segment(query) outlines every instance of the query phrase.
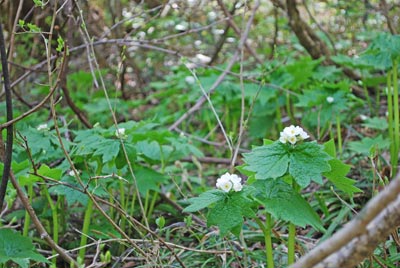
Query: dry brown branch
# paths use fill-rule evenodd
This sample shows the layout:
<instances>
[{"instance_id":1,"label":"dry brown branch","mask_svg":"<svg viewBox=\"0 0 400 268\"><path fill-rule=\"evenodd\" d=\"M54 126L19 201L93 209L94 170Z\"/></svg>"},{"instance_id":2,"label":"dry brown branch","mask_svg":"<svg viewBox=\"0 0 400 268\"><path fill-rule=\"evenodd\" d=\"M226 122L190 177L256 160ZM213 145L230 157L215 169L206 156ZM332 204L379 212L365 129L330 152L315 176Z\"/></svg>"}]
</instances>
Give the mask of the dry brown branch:
<instances>
[{"instance_id":1,"label":"dry brown branch","mask_svg":"<svg viewBox=\"0 0 400 268\"><path fill-rule=\"evenodd\" d=\"M345 225L341 230L336 233L329 239L321 243L298 261L291 268L295 268L312 267L324 261L324 259L331 255L341 251L342 248L347 246L354 239L366 238L371 232L368 226L377 226L373 224L383 224L385 222L379 223L376 219L386 219L386 221L393 221L389 217L394 217L398 225L398 215L390 215L390 213L388 218L385 218L388 211L398 210L395 200L398 196L400 192L400 172L396 177L387 187L371 200L367 204L354 219ZM379 240L384 240L386 236L381 236ZM389 234L392 228L389 228L388 230ZM382 234L380 230L378 234ZM357 248L357 244L354 244Z\"/></svg>"},{"instance_id":2,"label":"dry brown branch","mask_svg":"<svg viewBox=\"0 0 400 268\"><path fill-rule=\"evenodd\" d=\"M323 261L313 267L314 268L333 268L337 267L346 268L350 268L355 266L367 257L371 255L376 247L388 237L392 231L396 229L400 224L400 196L396 200L387 207L372 221L368 225L365 233L362 235L353 239L350 243L343 247L338 251L331 255Z\"/></svg>"}]
</instances>

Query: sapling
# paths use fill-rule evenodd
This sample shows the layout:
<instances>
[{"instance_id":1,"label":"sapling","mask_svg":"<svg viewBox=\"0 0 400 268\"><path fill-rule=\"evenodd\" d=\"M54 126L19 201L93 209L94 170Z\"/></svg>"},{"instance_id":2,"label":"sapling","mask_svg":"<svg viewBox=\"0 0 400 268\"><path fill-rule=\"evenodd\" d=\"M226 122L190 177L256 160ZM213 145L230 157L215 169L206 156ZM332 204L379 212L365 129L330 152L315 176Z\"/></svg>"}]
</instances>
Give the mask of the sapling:
<instances>
[{"instance_id":1,"label":"sapling","mask_svg":"<svg viewBox=\"0 0 400 268\"><path fill-rule=\"evenodd\" d=\"M283 129L278 141L265 140L263 146L253 148L252 152L243 154L245 164L236 168L249 178L244 185L239 175L226 173L216 180L216 188L203 193L199 196L189 199L190 205L184 209L184 212L194 212L208 207L207 220L208 226L215 225L219 227L220 235L225 236L229 231L239 238L245 218L254 219L260 228L264 236L267 268L274 268L272 237L272 231L274 220L282 220L288 223L288 265L295 261L296 226L303 227L309 225L321 232L325 230L318 215L312 208L309 203L301 194L301 190L307 187L313 181L323 185L323 177L327 178L339 189L350 194L360 190L353 185L354 181L345 177L350 168L336 158L335 144L333 140L326 142L323 146L314 141L307 141L310 137L301 127L292 125ZM265 224L261 219L260 214L265 214Z\"/></svg>"}]
</instances>

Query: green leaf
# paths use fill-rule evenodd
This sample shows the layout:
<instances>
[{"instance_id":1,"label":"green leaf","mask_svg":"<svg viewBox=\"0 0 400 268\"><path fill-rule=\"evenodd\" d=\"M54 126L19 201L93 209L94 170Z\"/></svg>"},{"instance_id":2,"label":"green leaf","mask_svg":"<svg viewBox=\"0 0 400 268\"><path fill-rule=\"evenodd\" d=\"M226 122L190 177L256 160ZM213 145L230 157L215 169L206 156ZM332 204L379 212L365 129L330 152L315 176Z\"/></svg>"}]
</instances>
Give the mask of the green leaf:
<instances>
[{"instance_id":1,"label":"green leaf","mask_svg":"<svg viewBox=\"0 0 400 268\"><path fill-rule=\"evenodd\" d=\"M212 204L225 198L226 195L220 190L218 190L214 189L203 193L201 194L197 197L195 197L188 199L188 202L191 203L190 205L183 210L183 212L195 212L207 207Z\"/></svg>"},{"instance_id":2,"label":"green leaf","mask_svg":"<svg viewBox=\"0 0 400 268\"><path fill-rule=\"evenodd\" d=\"M97 148L93 155L96 156L102 156L102 160L103 164L108 162L112 160L118 155L120 147L120 141L118 140L109 139L105 139L97 143Z\"/></svg>"},{"instance_id":3,"label":"green leaf","mask_svg":"<svg viewBox=\"0 0 400 268\"><path fill-rule=\"evenodd\" d=\"M384 118L376 117L372 117L374 118L367 118L362 125L363 125L363 127L371 128L372 129L385 130L388 128L388 124L386 119Z\"/></svg>"},{"instance_id":4,"label":"green leaf","mask_svg":"<svg viewBox=\"0 0 400 268\"><path fill-rule=\"evenodd\" d=\"M152 190L157 191L155 192L160 192L160 184L166 181L167 177L160 173L149 168L145 167L139 167L134 171L135 173L136 181L139 192L143 195L145 195L147 191Z\"/></svg>"},{"instance_id":5,"label":"green leaf","mask_svg":"<svg viewBox=\"0 0 400 268\"><path fill-rule=\"evenodd\" d=\"M211 208L207 217L207 225L210 226L215 225L219 228L221 236L225 236L230 230L234 235L239 236L240 234L240 229L238 233L238 228L242 226L244 221L241 212L240 207L230 205L229 199L227 199L227 202L218 202L215 207Z\"/></svg>"},{"instance_id":6,"label":"green leaf","mask_svg":"<svg viewBox=\"0 0 400 268\"><path fill-rule=\"evenodd\" d=\"M230 230L235 236L239 236L241 231L244 220L243 217L253 217L256 215L252 209L254 202L245 195L249 194L243 190L242 191L233 193L226 198L218 201L214 206L210 208L207 217L207 226L215 225L219 227L221 236L226 235Z\"/></svg>"},{"instance_id":7,"label":"green leaf","mask_svg":"<svg viewBox=\"0 0 400 268\"><path fill-rule=\"evenodd\" d=\"M313 180L319 183L322 183L322 172L330 171L330 167L328 161L331 157L325 152L324 152L322 147L315 142L308 142L299 144L293 147L288 144L283 144L277 141L272 144L255 148L250 153L244 154L244 160L247 166L242 167L246 170L254 172L256 179L273 179L278 178L284 175L288 172L303 189Z\"/></svg>"},{"instance_id":8,"label":"green leaf","mask_svg":"<svg viewBox=\"0 0 400 268\"><path fill-rule=\"evenodd\" d=\"M333 139L330 140L324 143L324 151L330 155L330 156L334 158L335 156L336 158L336 150L335 143Z\"/></svg>"},{"instance_id":9,"label":"green leaf","mask_svg":"<svg viewBox=\"0 0 400 268\"><path fill-rule=\"evenodd\" d=\"M17 263L20 267L25 268L29 268L29 260L45 263L49 263L49 261L44 257L36 252L34 246L29 238L23 236L15 232L10 229L0 229L0 263L4 264L9 261Z\"/></svg>"},{"instance_id":10,"label":"green leaf","mask_svg":"<svg viewBox=\"0 0 400 268\"><path fill-rule=\"evenodd\" d=\"M331 159L329 163L331 167L331 171L329 171L322 174L330 181L339 189L351 195L352 194L358 192L362 192L362 190L353 185L357 182L354 180L350 179L346 177L347 174L350 170L350 165L345 164L340 161L341 160L335 159Z\"/></svg>"},{"instance_id":11,"label":"green leaf","mask_svg":"<svg viewBox=\"0 0 400 268\"><path fill-rule=\"evenodd\" d=\"M38 174L51 178L55 180L60 180L62 175L62 170L57 168L51 168L44 164L42 164L38 170L37 169Z\"/></svg>"},{"instance_id":12,"label":"green leaf","mask_svg":"<svg viewBox=\"0 0 400 268\"><path fill-rule=\"evenodd\" d=\"M323 231L324 229L318 215L312 208L307 201L288 184L280 180L268 179L270 180L258 180L253 185L257 190L256 198L265 206L265 208L274 218L290 222L298 226L305 227L306 225L310 225L316 229Z\"/></svg>"},{"instance_id":13,"label":"green leaf","mask_svg":"<svg viewBox=\"0 0 400 268\"><path fill-rule=\"evenodd\" d=\"M247 165L242 168L249 171L255 172L255 178L257 179L278 178L284 175L287 171L289 163L289 155L287 151L287 146L279 142L276 142L269 145L254 148L251 153L244 153L244 160Z\"/></svg>"},{"instance_id":14,"label":"green leaf","mask_svg":"<svg viewBox=\"0 0 400 268\"><path fill-rule=\"evenodd\" d=\"M327 161L332 158L325 152L324 152L322 147L315 142L308 142L297 145L291 153L290 158L289 172L293 177L298 184L303 188L307 187L312 179L318 183L322 184L322 173L330 170L331 168Z\"/></svg>"},{"instance_id":15,"label":"green leaf","mask_svg":"<svg viewBox=\"0 0 400 268\"><path fill-rule=\"evenodd\" d=\"M370 149L375 146L376 146L380 149L385 149L389 148L390 142L389 140L382 137L382 135L378 135L378 136L373 138L367 137L363 138L361 141L357 141L349 142L348 147L349 145L349 149L357 153L369 156L370 152Z\"/></svg>"},{"instance_id":16,"label":"green leaf","mask_svg":"<svg viewBox=\"0 0 400 268\"><path fill-rule=\"evenodd\" d=\"M160 145L158 142L154 141L149 142L149 141L145 140L147 141L141 141L136 144L136 149L138 153L144 156L149 159L158 161L161 160L162 156L161 155L161 150Z\"/></svg>"},{"instance_id":17,"label":"green leaf","mask_svg":"<svg viewBox=\"0 0 400 268\"><path fill-rule=\"evenodd\" d=\"M70 206L78 202L84 206L86 206L89 199L87 195L77 189L82 189L82 187L77 183L75 178L70 176L69 176L62 178L61 182L67 185L63 185L61 184L50 188L48 192L59 195L64 195L69 206ZM72 186L71 187L67 186L68 185Z\"/></svg>"}]
</instances>

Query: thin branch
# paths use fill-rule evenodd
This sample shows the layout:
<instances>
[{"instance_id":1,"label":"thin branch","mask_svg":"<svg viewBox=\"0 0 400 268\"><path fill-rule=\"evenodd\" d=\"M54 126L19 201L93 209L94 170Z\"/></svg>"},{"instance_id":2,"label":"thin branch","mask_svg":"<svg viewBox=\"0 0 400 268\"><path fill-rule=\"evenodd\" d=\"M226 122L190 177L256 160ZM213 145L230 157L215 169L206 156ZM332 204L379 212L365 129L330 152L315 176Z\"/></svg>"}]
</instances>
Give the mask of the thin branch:
<instances>
[{"instance_id":1,"label":"thin branch","mask_svg":"<svg viewBox=\"0 0 400 268\"><path fill-rule=\"evenodd\" d=\"M222 10L225 16L229 18L228 22L231 27L235 32L238 36L248 36L245 34L241 34L240 28L239 28L233 20L232 15L229 11L225 5L222 0L217 0L218 4ZM262 65L264 63L263 62L259 57L257 54L249 44L245 40L243 43L245 47L258 63ZM252 18L251 20L248 21L252 21Z\"/></svg>"},{"instance_id":2,"label":"thin branch","mask_svg":"<svg viewBox=\"0 0 400 268\"><path fill-rule=\"evenodd\" d=\"M235 53L232 57L224 71L217 79L214 83L210 88L207 94L209 95L213 93L216 89L223 81L228 73L236 62L238 58L239 54L242 48L245 44L254 18L254 12L251 17L249 19L247 23L246 28L242 36L241 37L238 47ZM207 99L203 94L192 107L176 121L169 127L169 130L174 130L188 117L195 112L200 109L203 104L207 101Z\"/></svg>"},{"instance_id":3,"label":"thin branch","mask_svg":"<svg viewBox=\"0 0 400 268\"><path fill-rule=\"evenodd\" d=\"M78 265L75 261L64 249L57 245L47 232L43 225L41 223L30 203L29 199L25 195L24 191L22 190L15 177L11 171L10 175L10 179L13 186L17 192L17 194L28 213L40 235L40 238L46 241L49 246L54 250L68 263L74 267L78 267Z\"/></svg>"},{"instance_id":4,"label":"thin branch","mask_svg":"<svg viewBox=\"0 0 400 268\"><path fill-rule=\"evenodd\" d=\"M6 146L4 154L4 157L0 155L0 161L4 160L4 165L2 177L0 187L0 212L2 209L5 196L7 188L8 180L10 175L11 167L12 156L13 136L13 125L11 124L6 127L7 132L6 141ZM4 86L6 97L6 117L7 121L11 121L13 118L13 112L11 91L10 84L10 80L7 61L6 45L3 33L3 28L0 22L0 52L2 68L4 82ZM3 147L2 139L0 139L0 146ZM2 134L2 129L4 128L0 127L0 137Z\"/></svg>"}]
</instances>

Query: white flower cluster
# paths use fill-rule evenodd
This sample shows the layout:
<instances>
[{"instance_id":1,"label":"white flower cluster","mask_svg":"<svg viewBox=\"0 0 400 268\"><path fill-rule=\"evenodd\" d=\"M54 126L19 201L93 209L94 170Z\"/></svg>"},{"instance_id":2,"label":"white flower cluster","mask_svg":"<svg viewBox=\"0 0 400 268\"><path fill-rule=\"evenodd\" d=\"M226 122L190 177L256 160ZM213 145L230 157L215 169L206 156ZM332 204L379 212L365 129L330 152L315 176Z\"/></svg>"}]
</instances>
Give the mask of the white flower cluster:
<instances>
[{"instance_id":1,"label":"white flower cluster","mask_svg":"<svg viewBox=\"0 0 400 268\"><path fill-rule=\"evenodd\" d=\"M46 123L42 124L40 124L37 128L38 131L45 130L49 130L48 124Z\"/></svg>"},{"instance_id":2,"label":"white flower cluster","mask_svg":"<svg viewBox=\"0 0 400 268\"><path fill-rule=\"evenodd\" d=\"M227 172L219 178L218 178L216 183L216 187L224 191L224 192L228 192L232 189L236 192L237 192L241 191L243 187L241 183L241 178L235 174L231 174Z\"/></svg>"},{"instance_id":3,"label":"white flower cluster","mask_svg":"<svg viewBox=\"0 0 400 268\"><path fill-rule=\"evenodd\" d=\"M288 142L292 144L293 146L297 141L301 141L305 139L309 138L309 136L301 127L297 126L296 127L292 125L288 127L287 128L286 126L282 132L280 132L280 136L279 141L284 144Z\"/></svg>"},{"instance_id":4,"label":"white flower cluster","mask_svg":"<svg viewBox=\"0 0 400 268\"><path fill-rule=\"evenodd\" d=\"M118 138L123 139L127 138L127 135L125 133L125 128L118 128L115 132L115 136Z\"/></svg>"}]
</instances>

